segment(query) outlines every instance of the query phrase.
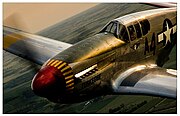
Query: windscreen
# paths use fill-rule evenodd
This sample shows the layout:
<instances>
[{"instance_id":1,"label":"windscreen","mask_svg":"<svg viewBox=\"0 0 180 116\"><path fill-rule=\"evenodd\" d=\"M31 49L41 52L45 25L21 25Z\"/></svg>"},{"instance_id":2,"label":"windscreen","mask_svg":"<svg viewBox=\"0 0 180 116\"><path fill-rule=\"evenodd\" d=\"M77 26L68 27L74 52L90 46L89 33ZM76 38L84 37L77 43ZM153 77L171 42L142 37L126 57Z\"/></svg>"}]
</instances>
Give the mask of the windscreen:
<instances>
[{"instance_id":1,"label":"windscreen","mask_svg":"<svg viewBox=\"0 0 180 116\"><path fill-rule=\"evenodd\" d=\"M104 27L100 32L100 33L107 32L105 33L110 33L117 37L118 23L113 21L111 22L108 24L106 24L108 25Z\"/></svg>"},{"instance_id":2,"label":"windscreen","mask_svg":"<svg viewBox=\"0 0 180 116\"><path fill-rule=\"evenodd\" d=\"M99 32L101 33L106 32L107 33L111 33L112 34L119 39L120 39L126 42L129 42L129 39L127 31L125 26L121 24L118 23L120 22L114 21L110 22Z\"/></svg>"}]
</instances>

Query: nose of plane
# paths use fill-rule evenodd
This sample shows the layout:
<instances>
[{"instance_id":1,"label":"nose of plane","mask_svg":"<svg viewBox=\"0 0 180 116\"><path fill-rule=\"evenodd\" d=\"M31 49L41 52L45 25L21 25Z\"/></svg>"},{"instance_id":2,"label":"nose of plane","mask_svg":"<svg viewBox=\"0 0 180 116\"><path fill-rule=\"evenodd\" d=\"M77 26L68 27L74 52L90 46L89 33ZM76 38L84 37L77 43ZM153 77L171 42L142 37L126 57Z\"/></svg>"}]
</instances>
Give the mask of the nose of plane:
<instances>
[{"instance_id":1,"label":"nose of plane","mask_svg":"<svg viewBox=\"0 0 180 116\"><path fill-rule=\"evenodd\" d=\"M63 96L69 92L73 92L74 88L74 78L71 68L64 62L56 60L51 60L41 69L40 70L34 77L32 81L31 87L35 94L39 96L49 98L47 99L57 98Z\"/></svg>"}]
</instances>

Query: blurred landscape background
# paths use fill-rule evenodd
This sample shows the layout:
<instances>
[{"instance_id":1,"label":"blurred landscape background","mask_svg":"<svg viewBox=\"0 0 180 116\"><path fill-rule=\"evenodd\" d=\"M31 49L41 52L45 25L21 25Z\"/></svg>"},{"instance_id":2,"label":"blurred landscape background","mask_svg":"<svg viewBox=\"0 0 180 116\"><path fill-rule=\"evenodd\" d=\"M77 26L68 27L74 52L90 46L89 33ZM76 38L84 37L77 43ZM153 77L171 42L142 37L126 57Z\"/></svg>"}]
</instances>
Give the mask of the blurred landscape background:
<instances>
[{"instance_id":1,"label":"blurred landscape background","mask_svg":"<svg viewBox=\"0 0 180 116\"><path fill-rule=\"evenodd\" d=\"M71 104L58 104L50 102L44 98L39 97L35 95L32 91L30 86L32 78L36 74L35 69L36 64L30 65L33 63L5 51L3 51L3 113L177 113L177 100L165 98L149 96L137 95L108 95L93 99L89 101L79 103ZM99 32L102 27L109 21L115 18L131 13L144 10L157 8L157 7L144 4L134 3L105 3L101 4L95 4L89 7L90 9L84 11L76 14L65 20L60 21L55 24L44 29L36 33L36 34L72 44L87 38ZM176 45L170 55L170 60L163 66L166 68L171 68L176 69L177 62L176 51ZM11 23L10 16L9 14L9 20L7 15L6 19L8 19ZM42 14L46 14L43 11ZM68 10L67 8L63 10Z\"/></svg>"}]
</instances>

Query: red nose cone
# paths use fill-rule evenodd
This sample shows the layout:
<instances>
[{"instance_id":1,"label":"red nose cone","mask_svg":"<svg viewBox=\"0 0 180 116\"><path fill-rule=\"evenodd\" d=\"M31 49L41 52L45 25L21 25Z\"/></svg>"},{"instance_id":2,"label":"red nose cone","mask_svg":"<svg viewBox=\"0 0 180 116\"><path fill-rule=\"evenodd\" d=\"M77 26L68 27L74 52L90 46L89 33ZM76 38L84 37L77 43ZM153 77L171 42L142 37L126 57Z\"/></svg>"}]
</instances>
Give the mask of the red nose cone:
<instances>
[{"instance_id":1,"label":"red nose cone","mask_svg":"<svg viewBox=\"0 0 180 116\"><path fill-rule=\"evenodd\" d=\"M32 88L35 94L36 94L43 97L49 98L53 96L59 96L59 94L63 93L65 89L64 87L65 87L63 79L64 79L62 74L57 68L48 66L46 67L45 67L38 72L35 76L32 82Z\"/></svg>"}]
</instances>

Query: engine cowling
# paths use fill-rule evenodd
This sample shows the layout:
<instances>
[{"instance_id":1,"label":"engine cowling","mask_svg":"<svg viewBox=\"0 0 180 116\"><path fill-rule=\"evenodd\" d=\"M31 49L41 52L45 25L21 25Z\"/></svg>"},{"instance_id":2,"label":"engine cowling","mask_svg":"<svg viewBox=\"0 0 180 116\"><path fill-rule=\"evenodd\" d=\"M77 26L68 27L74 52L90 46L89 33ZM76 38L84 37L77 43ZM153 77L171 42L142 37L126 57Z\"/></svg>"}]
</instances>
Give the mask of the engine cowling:
<instances>
[{"instance_id":1,"label":"engine cowling","mask_svg":"<svg viewBox=\"0 0 180 116\"><path fill-rule=\"evenodd\" d=\"M34 77L32 81L32 86L31 84L32 89L36 95L47 98L48 99L51 101L57 102L62 100L66 98L68 98L69 95L74 93L75 78L71 68L67 63L59 60L57 60L51 59L53 60L49 60L40 70Z\"/></svg>"}]
</instances>

